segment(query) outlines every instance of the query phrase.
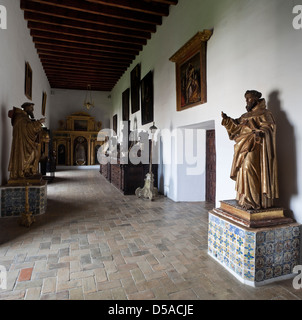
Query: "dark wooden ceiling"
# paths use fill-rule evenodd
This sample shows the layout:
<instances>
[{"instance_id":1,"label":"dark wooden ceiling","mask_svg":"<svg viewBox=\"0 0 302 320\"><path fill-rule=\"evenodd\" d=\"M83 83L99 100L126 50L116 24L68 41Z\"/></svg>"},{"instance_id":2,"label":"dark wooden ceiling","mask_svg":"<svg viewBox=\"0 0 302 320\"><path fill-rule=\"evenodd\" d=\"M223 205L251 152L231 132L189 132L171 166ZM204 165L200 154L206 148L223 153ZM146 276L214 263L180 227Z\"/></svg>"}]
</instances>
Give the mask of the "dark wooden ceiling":
<instances>
[{"instance_id":1,"label":"dark wooden ceiling","mask_svg":"<svg viewBox=\"0 0 302 320\"><path fill-rule=\"evenodd\" d=\"M110 91L130 65L156 30L162 23L162 18L169 15L170 6L178 4L178 0L20 0L21 8L24 12L24 17L28 24L32 38L49 81L52 88L57 88L87 90L87 85L91 85L91 90Z\"/></svg>"}]
</instances>

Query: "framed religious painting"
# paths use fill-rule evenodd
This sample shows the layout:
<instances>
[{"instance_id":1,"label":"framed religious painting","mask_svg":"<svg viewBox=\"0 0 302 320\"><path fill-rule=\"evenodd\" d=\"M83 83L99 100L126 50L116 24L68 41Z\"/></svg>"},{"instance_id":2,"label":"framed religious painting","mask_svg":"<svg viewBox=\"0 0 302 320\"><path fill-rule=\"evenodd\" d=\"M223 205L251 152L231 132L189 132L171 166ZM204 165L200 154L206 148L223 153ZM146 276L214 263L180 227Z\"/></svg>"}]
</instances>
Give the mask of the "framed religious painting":
<instances>
[{"instance_id":1,"label":"framed religious painting","mask_svg":"<svg viewBox=\"0 0 302 320\"><path fill-rule=\"evenodd\" d=\"M207 42L210 38L212 34L212 30L204 30L203 32L199 32L191 39L170 58L170 61L175 62L176 70L176 82L177 104L177 111L181 111L207 102L207 89L206 66L206 58Z\"/></svg>"},{"instance_id":2,"label":"framed religious painting","mask_svg":"<svg viewBox=\"0 0 302 320\"><path fill-rule=\"evenodd\" d=\"M142 79L141 84L141 117L142 125L149 123L154 121L154 98L153 77L153 72L151 71Z\"/></svg>"},{"instance_id":3,"label":"framed religious painting","mask_svg":"<svg viewBox=\"0 0 302 320\"><path fill-rule=\"evenodd\" d=\"M42 109L41 111L43 116L45 116L46 112L46 107L47 93L45 92L43 92L42 97Z\"/></svg>"},{"instance_id":4,"label":"framed religious painting","mask_svg":"<svg viewBox=\"0 0 302 320\"><path fill-rule=\"evenodd\" d=\"M129 108L130 90L128 87L122 94L122 121L129 121Z\"/></svg>"},{"instance_id":5,"label":"framed religious painting","mask_svg":"<svg viewBox=\"0 0 302 320\"><path fill-rule=\"evenodd\" d=\"M25 95L28 99L32 100L32 70L30 65L27 61L25 64Z\"/></svg>"},{"instance_id":6,"label":"framed religious painting","mask_svg":"<svg viewBox=\"0 0 302 320\"><path fill-rule=\"evenodd\" d=\"M88 121L86 120L79 119L75 119L74 122L74 131L88 131Z\"/></svg>"},{"instance_id":7,"label":"framed religious painting","mask_svg":"<svg viewBox=\"0 0 302 320\"><path fill-rule=\"evenodd\" d=\"M140 64L137 64L130 74L131 88L131 113L133 114L138 111L140 110L140 86L141 68Z\"/></svg>"}]
</instances>

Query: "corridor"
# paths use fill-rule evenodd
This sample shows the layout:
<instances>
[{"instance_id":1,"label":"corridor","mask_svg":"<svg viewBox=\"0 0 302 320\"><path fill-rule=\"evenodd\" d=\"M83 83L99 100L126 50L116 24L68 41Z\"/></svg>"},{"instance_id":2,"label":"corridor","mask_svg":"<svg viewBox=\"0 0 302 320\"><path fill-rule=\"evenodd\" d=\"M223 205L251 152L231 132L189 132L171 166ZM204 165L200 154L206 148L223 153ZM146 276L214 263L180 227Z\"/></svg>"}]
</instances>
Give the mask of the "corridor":
<instances>
[{"instance_id":1,"label":"corridor","mask_svg":"<svg viewBox=\"0 0 302 320\"><path fill-rule=\"evenodd\" d=\"M212 207L206 203L176 203L162 196L152 202L140 199L135 196L124 196L95 170L68 170L57 172L54 182L48 184L48 208L45 214L36 217L36 221L29 229L19 226L17 218L2 218L0 222L0 265L5 265L8 275L7 290L0 290L0 299L39 300L223 300L256 300L271 299L294 300L302 298L302 290L294 290L291 279L258 288L253 288L242 284L226 271L207 254L207 229L208 211Z\"/></svg>"}]
</instances>

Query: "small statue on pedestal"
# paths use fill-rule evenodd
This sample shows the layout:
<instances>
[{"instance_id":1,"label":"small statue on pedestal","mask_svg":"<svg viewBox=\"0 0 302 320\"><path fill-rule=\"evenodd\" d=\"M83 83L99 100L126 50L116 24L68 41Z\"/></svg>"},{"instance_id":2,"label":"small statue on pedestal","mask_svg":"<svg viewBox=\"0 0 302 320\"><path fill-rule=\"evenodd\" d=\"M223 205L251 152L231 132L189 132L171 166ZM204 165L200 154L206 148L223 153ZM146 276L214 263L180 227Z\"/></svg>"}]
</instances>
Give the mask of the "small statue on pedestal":
<instances>
[{"instance_id":1,"label":"small statue on pedestal","mask_svg":"<svg viewBox=\"0 0 302 320\"><path fill-rule=\"evenodd\" d=\"M236 200L227 200L221 201L221 208L215 208L214 212L248 227L261 227L279 224L291 223L293 220L284 216L284 209L274 207L274 200L279 198L279 192L277 170L276 137L276 124L272 113L267 109L265 100L260 92L252 90L246 92L245 95L247 112L237 119L232 119L222 111L222 124L226 129L230 139L235 141L233 161L230 176L236 183L235 187L236 191Z\"/></svg>"},{"instance_id":2,"label":"small statue on pedestal","mask_svg":"<svg viewBox=\"0 0 302 320\"><path fill-rule=\"evenodd\" d=\"M221 208L215 208L209 212L208 247L208 253L243 283L254 287L271 282L291 277L294 273L295 266L299 264L300 240L300 226L291 218L285 216L283 208L274 207L274 202L279 196L277 172L276 143L276 124L272 113L266 109L266 104L259 91L247 91L245 95L247 112L237 119L232 119L222 112L222 125L226 128L230 139L235 141L234 153L231 173L231 177L236 183L237 200L227 200L221 201Z\"/></svg>"},{"instance_id":3,"label":"small statue on pedestal","mask_svg":"<svg viewBox=\"0 0 302 320\"><path fill-rule=\"evenodd\" d=\"M24 103L21 108L14 108L9 111L8 115L11 119L11 122L13 126L13 139L8 170L10 173L8 184L12 186L12 188L22 189L20 186L24 187L25 197L24 211L21 215L21 225L28 227L36 220L30 210L29 201L29 187L33 184L41 184L42 176L39 172L39 163L41 156L41 142L40 140L43 128L42 125L45 121L45 119L35 120L33 115L34 105L33 103ZM23 198L21 193L18 192L20 199Z\"/></svg>"},{"instance_id":4,"label":"small statue on pedestal","mask_svg":"<svg viewBox=\"0 0 302 320\"><path fill-rule=\"evenodd\" d=\"M27 184L27 179L31 179L38 175L38 168L40 157L40 147L39 136L42 131L42 125L45 121L45 118L38 120L34 120L33 109L34 111L34 103L24 103L21 108L14 108L8 112L13 126L13 138L10 158L8 170L10 173L9 183Z\"/></svg>"},{"instance_id":5,"label":"small statue on pedestal","mask_svg":"<svg viewBox=\"0 0 302 320\"><path fill-rule=\"evenodd\" d=\"M230 139L235 141L233 162L231 172L231 179L236 181L237 200L239 205L245 209L254 209L269 208L273 206L274 199L279 198L277 171L276 146L276 126L274 118L272 114L266 107L265 99L261 99L262 93L253 90L245 93L247 113L243 114L239 119L232 119L222 112L222 124L226 129Z\"/></svg>"}]
</instances>

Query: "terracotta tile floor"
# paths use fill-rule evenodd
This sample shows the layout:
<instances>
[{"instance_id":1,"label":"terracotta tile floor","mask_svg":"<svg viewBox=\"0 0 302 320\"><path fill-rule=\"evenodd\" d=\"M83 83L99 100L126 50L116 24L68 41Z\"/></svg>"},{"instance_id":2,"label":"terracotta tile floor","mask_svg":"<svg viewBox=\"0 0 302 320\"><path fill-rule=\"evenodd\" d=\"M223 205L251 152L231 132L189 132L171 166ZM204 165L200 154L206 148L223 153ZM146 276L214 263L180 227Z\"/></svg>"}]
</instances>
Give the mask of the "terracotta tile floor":
<instances>
[{"instance_id":1,"label":"terracotta tile floor","mask_svg":"<svg viewBox=\"0 0 302 320\"><path fill-rule=\"evenodd\" d=\"M293 300L302 298L302 290L295 290L290 279L258 288L253 288L242 284L207 255L207 229L208 211L212 207L206 203L176 203L162 196L153 202L136 198L135 196L124 196L101 176L97 170L71 170L57 172L55 181L48 185L48 206L46 214L35 217L36 221L29 229L18 225L18 218L5 218L0 220L0 265L4 265L8 271L7 291L0 289L0 299L19 299L42 300L46 299L69 300L178 300L247 300L274 299Z\"/></svg>"}]
</instances>

